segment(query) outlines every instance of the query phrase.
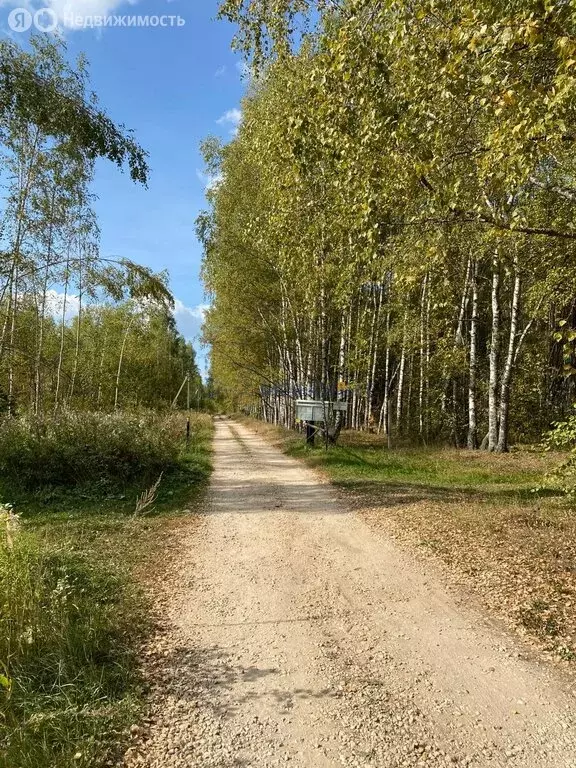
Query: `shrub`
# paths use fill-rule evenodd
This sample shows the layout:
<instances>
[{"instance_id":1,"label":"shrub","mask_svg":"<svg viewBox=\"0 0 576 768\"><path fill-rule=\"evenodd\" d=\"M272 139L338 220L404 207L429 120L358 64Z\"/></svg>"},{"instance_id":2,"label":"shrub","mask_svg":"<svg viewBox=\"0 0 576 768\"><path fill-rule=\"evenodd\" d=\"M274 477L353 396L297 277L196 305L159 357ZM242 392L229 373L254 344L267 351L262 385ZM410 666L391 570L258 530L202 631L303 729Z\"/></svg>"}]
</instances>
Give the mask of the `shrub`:
<instances>
[{"instance_id":1,"label":"shrub","mask_svg":"<svg viewBox=\"0 0 576 768\"><path fill-rule=\"evenodd\" d=\"M562 422L555 422L552 430L544 436L544 450L568 450L569 454L566 459L546 476L562 489L567 496L576 497L576 414L569 416L567 420Z\"/></svg>"},{"instance_id":2,"label":"shrub","mask_svg":"<svg viewBox=\"0 0 576 768\"><path fill-rule=\"evenodd\" d=\"M165 512L188 507L193 489L208 476L212 421L207 415L193 415L190 446L184 451L185 419L180 413L158 418L150 414L67 414L48 419L26 419L0 424L0 464L10 483L34 489L43 485L74 485L97 481L97 503L79 494L40 493L49 503L37 516L36 503L39 494L21 493L16 514L10 504L0 504L0 768L93 768L115 764L129 726L137 720L144 693L138 677L136 652L150 619L129 569L149 556L149 546L157 558L157 534L162 520L141 522L136 513L128 519L123 505L113 496L110 510L101 502L100 484L151 478L151 483L138 482L138 494L145 487L153 498L161 472L176 468L163 483ZM75 515L59 514L62 504L72 501ZM128 497L136 488L124 488ZM100 519L104 508L107 520Z\"/></svg>"},{"instance_id":3,"label":"shrub","mask_svg":"<svg viewBox=\"0 0 576 768\"><path fill-rule=\"evenodd\" d=\"M27 417L3 421L0 427L0 474L7 483L28 490L33 490L47 486L76 486L90 483L123 484L154 477L175 467L178 462L184 433L181 415L161 416L148 412L139 414L117 413L112 414L64 412L52 417Z\"/></svg>"},{"instance_id":4,"label":"shrub","mask_svg":"<svg viewBox=\"0 0 576 768\"><path fill-rule=\"evenodd\" d=\"M39 768L46 766L93 766L106 755L115 730L128 725L134 714L134 683L132 650L141 622L138 597L129 590L125 579L116 572L88 561L76 552L47 546L34 536L20 532L11 545L0 543L0 767Z\"/></svg>"}]
</instances>

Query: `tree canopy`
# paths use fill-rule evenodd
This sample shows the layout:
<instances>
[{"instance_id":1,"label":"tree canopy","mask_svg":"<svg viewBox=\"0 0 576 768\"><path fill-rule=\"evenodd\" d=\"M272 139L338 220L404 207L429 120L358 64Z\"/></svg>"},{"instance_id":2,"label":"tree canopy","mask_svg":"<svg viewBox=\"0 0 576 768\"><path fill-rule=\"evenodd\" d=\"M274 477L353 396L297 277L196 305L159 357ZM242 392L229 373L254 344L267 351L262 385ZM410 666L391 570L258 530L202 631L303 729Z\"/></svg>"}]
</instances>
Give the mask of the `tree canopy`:
<instances>
[{"instance_id":1,"label":"tree canopy","mask_svg":"<svg viewBox=\"0 0 576 768\"><path fill-rule=\"evenodd\" d=\"M133 180L146 185L148 177L147 154L128 131L116 125L99 106L96 95L89 91L87 64L82 56L73 69L64 59L65 47L62 41L53 41L43 35L31 39L32 51L25 51L12 41L6 40L0 41L0 124L17 119L37 126L43 133L92 159L100 157L108 159L120 167L127 165Z\"/></svg>"},{"instance_id":2,"label":"tree canopy","mask_svg":"<svg viewBox=\"0 0 576 768\"><path fill-rule=\"evenodd\" d=\"M11 41L0 42L0 170L4 191L0 203L0 412L12 416L29 410L37 414L62 408L103 409L138 406L169 407L186 375L201 387L193 350L177 331L172 312L174 304L166 273L159 274L126 258L102 255L99 246L99 233L91 189L95 161L99 156L129 169L133 181L146 184L148 173L146 154L129 132L113 123L90 92L86 62L82 58L74 65L68 62L63 43L33 37L30 50L24 51Z\"/></svg>"},{"instance_id":3,"label":"tree canopy","mask_svg":"<svg viewBox=\"0 0 576 768\"><path fill-rule=\"evenodd\" d=\"M442 438L460 444L507 451L511 429L514 438L532 439L571 406L576 251L574 163L576 59L576 10L565 2L407 2L375 3L362 0L316 3L229 0L221 5L221 15L239 24L238 44L252 57L253 75L238 136L227 146L209 145L208 160L220 183L210 192L211 210L200 219L205 248L205 279L214 299L205 332L213 347L214 375L232 400L292 424L294 396L348 398L353 426L414 434L423 441Z\"/></svg>"}]
</instances>

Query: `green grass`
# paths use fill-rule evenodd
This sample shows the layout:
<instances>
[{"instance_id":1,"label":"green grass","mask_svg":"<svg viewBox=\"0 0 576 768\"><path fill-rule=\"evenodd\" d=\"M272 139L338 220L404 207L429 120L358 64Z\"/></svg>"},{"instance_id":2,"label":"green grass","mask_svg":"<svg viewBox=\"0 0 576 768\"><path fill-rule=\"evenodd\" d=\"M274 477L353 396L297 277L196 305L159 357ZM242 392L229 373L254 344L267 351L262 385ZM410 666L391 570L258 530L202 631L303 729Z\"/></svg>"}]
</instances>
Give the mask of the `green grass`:
<instances>
[{"instance_id":1,"label":"green grass","mask_svg":"<svg viewBox=\"0 0 576 768\"><path fill-rule=\"evenodd\" d=\"M96 768L112 762L123 748L128 727L137 720L145 694L137 670L137 649L150 627L149 608L134 575L138 571L161 573L163 565L162 541L176 519L199 507L210 470L211 419L198 416L193 425L193 439L189 450L184 450L177 467L163 477L152 513L134 518L136 500L149 482L101 487L96 483L67 490L60 488L43 488L31 494L0 480L0 499L11 503L22 518L21 530L14 538L13 548L6 546L5 531L0 532L0 674L10 680L10 688L0 687L0 768Z\"/></svg>"},{"instance_id":2,"label":"green grass","mask_svg":"<svg viewBox=\"0 0 576 768\"><path fill-rule=\"evenodd\" d=\"M285 436L285 449L291 455L305 460L311 465L325 471L334 483L344 488L366 490L379 485L381 490L402 489L425 493L436 498L480 495L486 499L498 502L506 498L533 497L534 489L542 484L543 468L546 462L540 457L528 452L513 453L506 456L497 456L438 448L403 448L391 450L357 434L344 433L341 445L330 447L328 451L318 447L313 449L306 447L300 437ZM540 491L541 495L551 491Z\"/></svg>"}]
</instances>

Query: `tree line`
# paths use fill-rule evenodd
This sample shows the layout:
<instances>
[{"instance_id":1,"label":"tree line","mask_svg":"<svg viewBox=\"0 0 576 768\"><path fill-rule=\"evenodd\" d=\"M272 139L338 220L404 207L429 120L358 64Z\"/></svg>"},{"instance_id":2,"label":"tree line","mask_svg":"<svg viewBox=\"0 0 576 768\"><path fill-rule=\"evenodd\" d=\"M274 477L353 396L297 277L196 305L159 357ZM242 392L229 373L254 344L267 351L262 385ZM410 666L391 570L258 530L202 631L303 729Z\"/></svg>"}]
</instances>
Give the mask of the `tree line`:
<instances>
[{"instance_id":1,"label":"tree line","mask_svg":"<svg viewBox=\"0 0 576 768\"><path fill-rule=\"evenodd\" d=\"M227 146L209 138L204 145L207 168L214 181L208 194L210 206L197 222L205 250L204 279L213 299L204 334L212 346L213 375L229 402L277 422L294 424L294 398L347 399L350 426L429 441L446 440L457 446L507 451L510 440L534 440L553 422L568 415L574 399L576 316L576 186L574 179L576 128L576 10L571 3L533 0L449 2L421 0L313 2L285 0L275 4L229 0L221 5L221 15L239 24L236 43L251 59L251 79L238 134Z\"/></svg>"},{"instance_id":2,"label":"tree line","mask_svg":"<svg viewBox=\"0 0 576 768\"><path fill-rule=\"evenodd\" d=\"M130 133L116 126L99 106L89 87L87 62L82 58L70 64L64 44L45 37L33 37L28 51L7 40L0 44L0 177L2 184L0 215L0 411L10 417L27 411L39 415L65 408L106 410L141 405L152 407L170 405L186 374L193 378L195 388L201 387L193 348L178 334L172 313L173 300L167 285L167 274L157 274L127 259L103 257L99 248L99 232L91 190L95 160L101 156L128 170L135 183L148 183L147 155Z\"/></svg>"}]
</instances>

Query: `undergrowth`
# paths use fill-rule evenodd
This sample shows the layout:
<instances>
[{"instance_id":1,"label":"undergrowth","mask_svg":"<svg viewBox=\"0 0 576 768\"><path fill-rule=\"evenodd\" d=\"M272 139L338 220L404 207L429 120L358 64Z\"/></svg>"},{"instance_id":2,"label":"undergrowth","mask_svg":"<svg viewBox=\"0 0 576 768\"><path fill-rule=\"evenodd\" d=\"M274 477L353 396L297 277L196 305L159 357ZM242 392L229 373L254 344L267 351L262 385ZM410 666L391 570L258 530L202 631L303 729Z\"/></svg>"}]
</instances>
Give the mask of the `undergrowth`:
<instances>
[{"instance_id":1,"label":"undergrowth","mask_svg":"<svg viewBox=\"0 0 576 768\"><path fill-rule=\"evenodd\" d=\"M145 625L143 603L124 575L65 547L47 544L41 537L26 532L17 535L12 548L0 547L0 657L3 661L2 752L1 765L8 767L35 768L41 766L94 765L94 761L109 755L109 732L128 726L137 706L138 682L134 673L134 647Z\"/></svg>"},{"instance_id":2,"label":"undergrowth","mask_svg":"<svg viewBox=\"0 0 576 768\"><path fill-rule=\"evenodd\" d=\"M9 507L0 521L0 768L96 768L113 763L124 745L128 728L138 717L144 694L136 663L137 650L150 625L148 605L133 575L138 568L149 573L162 567L162 538L176 516L188 513L200 503L202 489L210 471L211 418L203 415L193 418L191 446L184 447L184 418L170 417L179 435L176 459L152 493L146 493L159 480L158 465L135 481L130 473L126 478L108 476L105 482L35 485L33 492L9 475L0 477L2 499L12 501L17 518ZM150 502L143 511L137 503L144 493Z\"/></svg>"},{"instance_id":3,"label":"undergrowth","mask_svg":"<svg viewBox=\"0 0 576 768\"><path fill-rule=\"evenodd\" d=\"M147 411L139 413L81 413L64 411L56 415L37 417L32 416L5 420L0 424L0 472L3 482L28 490L36 490L47 487L70 487L90 484L111 485L136 481L176 468L179 460L183 435L181 419L178 415L163 416Z\"/></svg>"}]
</instances>

